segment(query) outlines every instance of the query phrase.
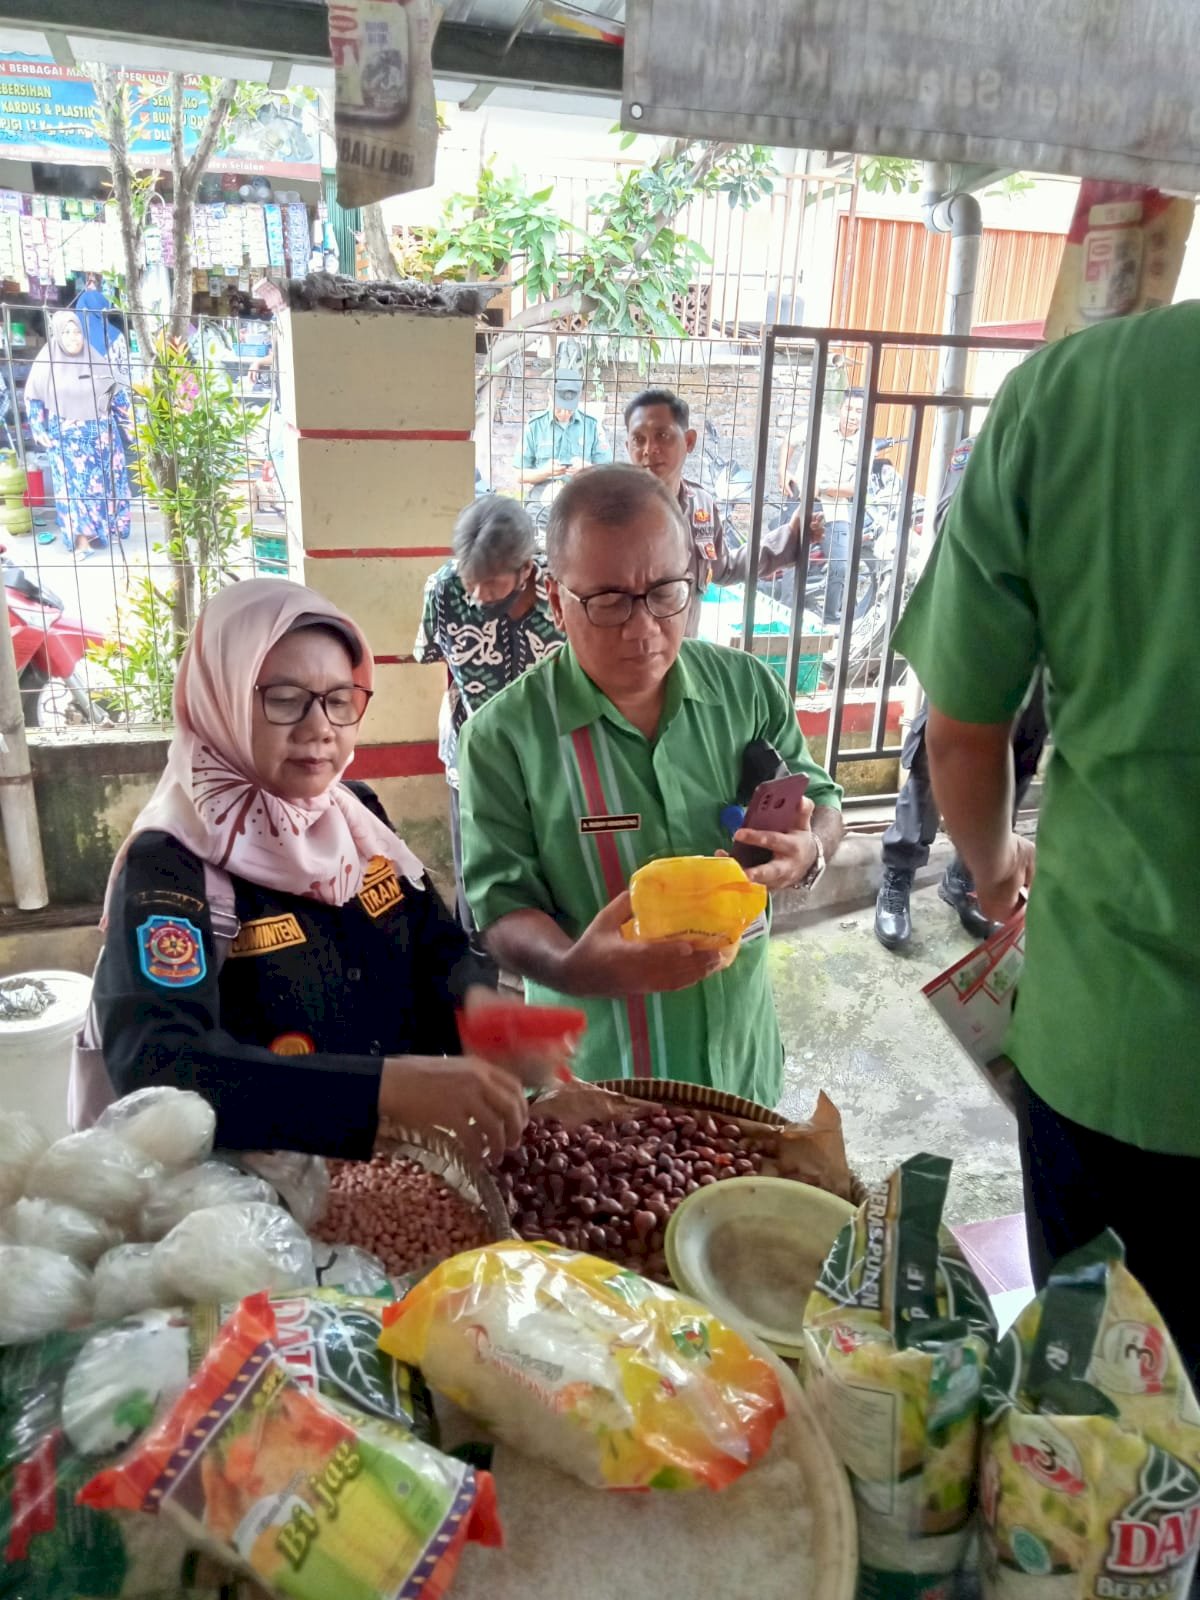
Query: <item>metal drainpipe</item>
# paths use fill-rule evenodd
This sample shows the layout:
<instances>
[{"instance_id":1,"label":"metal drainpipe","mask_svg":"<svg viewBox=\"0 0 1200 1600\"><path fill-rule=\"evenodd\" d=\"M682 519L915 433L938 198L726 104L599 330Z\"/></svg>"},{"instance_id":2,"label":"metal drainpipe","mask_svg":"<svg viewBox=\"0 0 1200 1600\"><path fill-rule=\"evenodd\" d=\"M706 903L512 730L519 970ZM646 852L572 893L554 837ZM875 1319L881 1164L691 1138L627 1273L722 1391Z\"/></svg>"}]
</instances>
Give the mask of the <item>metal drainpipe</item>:
<instances>
[{"instance_id":1,"label":"metal drainpipe","mask_svg":"<svg viewBox=\"0 0 1200 1600\"><path fill-rule=\"evenodd\" d=\"M951 245L943 332L952 335L969 335L972 327L982 231L981 209L976 196L963 192L949 193L950 169L942 163L926 163L921 201L925 224L931 232L950 233ZM933 515L945 481L952 454L962 434L964 412L953 408L939 408L926 483L926 535L924 557L932 546ZM964 394L969 351L949 348L943 352L938 388L940 394ZM903 710L906 726L917 713L921 690L911 673Z\"/></svg>"},{"instance_id":2,"label":"metal drainpipe","mask_svg":"<svg viewBox=\"0 0 1200 1600\"><path fill-rule=\"evenodd\" d=\"M0 817L18 909L27 911L41 909L49 902L21 698L7 608L0 605Z\"/></svg>"}]
</instances>

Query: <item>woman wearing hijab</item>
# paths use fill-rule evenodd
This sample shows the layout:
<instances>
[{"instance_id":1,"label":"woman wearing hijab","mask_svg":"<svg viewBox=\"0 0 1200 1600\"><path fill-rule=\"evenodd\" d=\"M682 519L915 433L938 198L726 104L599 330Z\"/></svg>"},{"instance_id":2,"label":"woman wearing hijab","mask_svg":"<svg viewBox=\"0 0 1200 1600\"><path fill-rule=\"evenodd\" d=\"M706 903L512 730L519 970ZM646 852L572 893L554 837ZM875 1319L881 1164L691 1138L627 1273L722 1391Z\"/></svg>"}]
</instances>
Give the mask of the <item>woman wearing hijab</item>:
<instances>
[{"instance_id":1,"label":"woman wearing hijab","mask_svg":"<svg viewBox=\"0 0 1200 1600\"><path fill-rule=\"evenodd\" d=\"M231 1149L287 1149L355 1159L370 1157L381 1116L410 1128L448 1128L474 1150L497 1152L519 1140L526 1106L518 1080L500 1066L458 1055L455 1009L470 974L468 941L366 785L342 783L372 691L373 661L361 629L317 593L286 581L256 578L224 589L204 608L180 664L175 691L175 729L164 774L117 856L106 895L105 943L95 978L92 1027L100 1052L78 1051L71 1086L71 1124L88 1126L113 1096L161 1084L199 1091L216 1110L218 1144Z\"/></svg>"},{"instance_id":2,"label":"woman wearing hijab","mask_svg":"<svg viewBox=\"0 0 1200 1600\"><path fill-rule=\"evenodd\" d=\"M118 420L129 405L123 379L107 358L89 348L80 319L74 311L62 311L50 318L48 340L33 362L24 393L33 439L49 456L59 527L67 551L90 552L107 549L111 537L128 538L131 521L131 489Z\"/></svg>"},{"instance_id":3,"label":"woman wearing hijab","mask_svg":"<svg viewBox=\"0 0 1200 1600\"><path fill-rule=\"evenodd\" d=\"M102 289L99 275L89 272L85 279L85 288L75 297L74 308L79 312L89 347L102 357L107 356L111 346L119 336L119 331L110 315L113 307Z\"/></svg>"}]
</instances>

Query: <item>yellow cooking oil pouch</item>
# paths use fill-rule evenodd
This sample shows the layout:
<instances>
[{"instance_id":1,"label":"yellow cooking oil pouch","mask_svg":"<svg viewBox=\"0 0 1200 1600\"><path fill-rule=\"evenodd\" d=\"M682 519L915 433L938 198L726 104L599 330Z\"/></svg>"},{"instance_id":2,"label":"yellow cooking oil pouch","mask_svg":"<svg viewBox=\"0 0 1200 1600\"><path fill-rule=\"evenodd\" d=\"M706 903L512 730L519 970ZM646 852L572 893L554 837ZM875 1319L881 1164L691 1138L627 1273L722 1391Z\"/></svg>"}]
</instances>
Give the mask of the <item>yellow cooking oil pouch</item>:
<instances>
[{"instance_id":1,"label":"yellow cooking oil pouch","mask_svg":"<svg viewBox=\"0 0 1200 1600\"><path fill-rule=\"evenodd\" d=\"M433 1387L515 1449L601 1489L720 1489L738 1477L765 1453L786 1406L774 1366L701 1305L608 1261L555 1247L510 1240L452 1257L384 1312L383 1351L419 1365Z\"/></svg>"},{"instance_id":2,"label":"yellow cooking oil pouch","mask_svg":"<svg viewBox=\"0 0 1200 1600\"><path fill-rule=\"evenodd\" d=\"M750 882L739 863L730 857L683 856L654 860L636 871L629 883L633 917L622 929L627 938L650 941L682 939L699 948L723 949L736 948L746 930L765 912L768 895L763 886Z\"/></svg>"},{"instance_id":3,"label":"yellow cooking oil pouch","mask_svg":"<svg viewBox=\"0 0 1200 1600\"><path fill-rule=\"evenodd\" d=\"M491 1477L441 1453L394 1424L331 1407L294 1377L278 1345L275 1314L265 1293L244 1301L224 1325L186 1389L121 1462L94 1477L80 1492L79 1502L94 1509L154 1512L175 1521L193 1543L282 1600L436 1600L446 1592L465 1542L502 1543Z\"/></svg>"}]
</instances>

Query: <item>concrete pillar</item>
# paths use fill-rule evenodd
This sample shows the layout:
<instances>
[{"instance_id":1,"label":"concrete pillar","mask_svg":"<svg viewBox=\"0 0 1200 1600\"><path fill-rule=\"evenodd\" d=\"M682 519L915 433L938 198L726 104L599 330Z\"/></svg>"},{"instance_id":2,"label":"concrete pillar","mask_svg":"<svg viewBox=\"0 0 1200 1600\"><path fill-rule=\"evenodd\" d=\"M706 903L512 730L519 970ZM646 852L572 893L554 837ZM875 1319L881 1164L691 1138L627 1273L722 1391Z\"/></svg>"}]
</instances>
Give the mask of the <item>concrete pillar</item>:
<instances>
[{"instance_id":1,"label":"concrete pillar","mask_svg":"<svg viewBox=\"0 0 1200 1600\"><path fill-rule=\"evenodd\" d=\"M375 693L350 774L373 784L398 830L444 883L449 857L445 784L436 746L438 710L446 680L443 666L420 666L411 659L425 579L448 558L453 521L474 493L474 324L471 318L423 316L402 311L352 314L314 311L285 314L280 340L281 403L288 426L289 474L296 494L304 555L304 580L356 619L368 637L376 662Z\"/></svg>"}]
</instances>

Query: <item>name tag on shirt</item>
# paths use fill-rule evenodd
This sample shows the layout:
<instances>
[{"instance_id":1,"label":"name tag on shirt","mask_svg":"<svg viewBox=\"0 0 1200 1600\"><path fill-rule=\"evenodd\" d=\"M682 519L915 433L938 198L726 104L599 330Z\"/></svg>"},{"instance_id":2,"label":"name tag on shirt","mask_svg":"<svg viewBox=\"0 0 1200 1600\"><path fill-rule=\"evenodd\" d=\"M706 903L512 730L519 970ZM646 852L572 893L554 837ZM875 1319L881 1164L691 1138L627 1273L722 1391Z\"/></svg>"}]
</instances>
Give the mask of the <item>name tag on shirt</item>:
<instances>
[{"instance_id":1,"label":"name tag on shirt","mask_svg":"<svg viewBox=\"0 0 1200 1600\"><path fill-rule=\"evenodd\" d=\"M579 830L582 836L630 831L639 831L641 826L641 814L630 814L587 816L579 818Z\"/></svg>"},{"instance_id":2,"label":"name tag on shirt","mask_svg":"<svg viewBox=\"0 0 1200 1600\"><path fill-rule=\"evenodd\" d=\"M742 936L742 944L747 943L765 936L768 928L765 910L745 931Z\"/></svg>"},{"instance_id":3,"label":"name tag on shirt","mask_svg":"<svg viewBox=\"0 0 1200 1600\"><path fill-rule=\"evenodd\" d=\"M297 918L291 914L284 914L273 917L256 919L243 922L228 952L228 959L262 955L305 944L307 940Z\"/></svg>"}]
</instances>

